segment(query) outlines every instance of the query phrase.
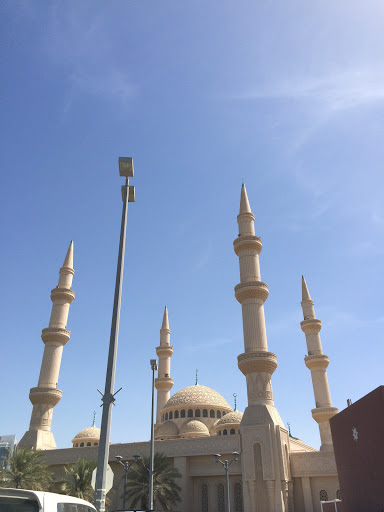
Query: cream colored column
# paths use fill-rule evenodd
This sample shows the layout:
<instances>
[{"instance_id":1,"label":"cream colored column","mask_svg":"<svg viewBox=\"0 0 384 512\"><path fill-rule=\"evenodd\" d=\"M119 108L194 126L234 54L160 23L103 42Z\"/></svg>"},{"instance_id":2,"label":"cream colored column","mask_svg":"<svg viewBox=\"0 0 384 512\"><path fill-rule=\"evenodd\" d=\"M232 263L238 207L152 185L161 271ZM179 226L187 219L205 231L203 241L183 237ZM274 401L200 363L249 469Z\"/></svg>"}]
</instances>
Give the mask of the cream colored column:
<instances>
[{"instance_id":1,"label":"cream colored column","mask_svg":"<svg viewBox=\"0 0 384 512\"><path fill-rule=\"evenodd\" d=\"M61 399L62 391L57 388L63 348L70 338L70 331L66 329L70 304L74 301L75 294L71 289L74 272L73 265L73 242L71 242L63 265L59 272L59 281L57 287L51 291L52 308L49 328L43 329L41 337L45 345L39 379L37 387L31 388L29 397L33 407L29 429L20 441L20 446L30 446L36 449L55 449L56 445L51 429L53 408Z\"/></svg>"},{"instance_id":2,"label":"cream colored column","mask_svg":"<svg viewBox=\"0 0 384 512\"><path fill-rule=\"evenodd\" d=\"M301 328L305 334L306 338L308 354L304 359L306 366L310 369L315 399L316 408L311 410L314 421L318 422L321 440L321 451L333 451L333 445L330 427L329 423L329 419L338 413L338 409L333 407L329 387L326 370L329 363L328 356L323 354L320 336L321 325L321 321L315 318L314 303L311 298L303 275L302 275L302 305L304 319L301 323Z\"/></svg>"},{"instance_id":3,"label":"cream colored column","mask_svg":"<svg viewBox=\"0 0 384 512\"><path fill-rule=\"evenodd\" d=\"M156 347L156 352L159 358L158 371L158 376L155 380L155 386L157 390L157 404L156 423L160 423L161 419L161 412L170 397L170 391L173 386L174 382L170 377L170 359L173 353L173 348L170 344L170 333L167 307L165 307L162 325L160 332L160 346Z\"/></svg>"},{"instance_id":4,"label":"cream colored column","mask_svg":"<svg viewBox=\"0 0 384 512\"><path fill-rule=\"evenodd\" d=\"M303 477L301 478L302 482L302 486L304 501L305 512L313 512L313 506L312 495L309 477Z\"/></svg>"},{"instance_id":5,"label":"cream colored column","mask_svg":"<svg viewBox=\"0 0 384 512\"><path fill-rule=\"evenodd\" d=\"M235 251L239 258L240 272L240 282L235 288L235 296L242 306L243 329L244 339L244 353L238 356L238 367L246 377L248 398L248 405L274 405L272 392L271 377L277 366L276 355L268 351L264 312L264 303L268 296L268 286L261 281L260 272L259 257L262 247L261 239L255 236L254 223L254 216L250 208L245 186L243 185L241 191L240 211L237 218L239 229L239 236L233 243Z\"/></svg>"}]
</instances>

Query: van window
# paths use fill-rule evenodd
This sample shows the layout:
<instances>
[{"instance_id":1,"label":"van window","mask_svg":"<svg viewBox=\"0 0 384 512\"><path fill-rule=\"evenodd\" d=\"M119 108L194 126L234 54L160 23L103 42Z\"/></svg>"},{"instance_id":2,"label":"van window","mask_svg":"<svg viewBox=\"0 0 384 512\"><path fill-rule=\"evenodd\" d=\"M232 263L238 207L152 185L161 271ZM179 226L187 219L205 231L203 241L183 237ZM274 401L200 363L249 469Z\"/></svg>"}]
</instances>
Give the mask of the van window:
<instances>
[{"instance_id":1,"label":"van window","mask_svg":"<svg viewBox=\"0 0 384 512\"><path fill-rule=\"evenodd\" d=\"M31 499L14 497L0 497L0 511L15 512L39 512L39 506L37 501Z\"/></svg>"},{"instance_id":2,"label":"van window","mask_svg":"<svg viewBox=\"0 0 384 512\"><path fill-rule=\"evenodd\" d=\"M57 512L93 512L95 511L91 508L85 505L81 504L63 503L59 503L57 506Z\"/></svg>"}]
</instances>

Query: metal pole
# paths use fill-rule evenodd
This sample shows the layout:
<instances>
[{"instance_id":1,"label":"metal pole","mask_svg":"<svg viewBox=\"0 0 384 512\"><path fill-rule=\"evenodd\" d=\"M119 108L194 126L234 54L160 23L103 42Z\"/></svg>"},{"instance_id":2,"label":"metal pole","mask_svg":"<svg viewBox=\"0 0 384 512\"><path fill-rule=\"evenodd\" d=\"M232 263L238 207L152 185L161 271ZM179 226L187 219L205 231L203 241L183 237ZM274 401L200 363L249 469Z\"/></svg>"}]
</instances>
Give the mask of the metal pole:
<instances>
[{"instance_id":1,"label":"metal pole","mask_svg":"<svg viewBox=\"0 0 384 512\"><path fill-rule=\"evenodd\" d=\"M129 469L129 464L127 461L124 466L125 473L124 486L123 504L123 510L127 509L126 508L126 501L127 483L127 477Z\"/></svg>"},{"instance_id":2,"label":"metal pole","mask_svg":"<svg viewBox=\"0 0 384 512\"><path fill-rule=\"evenodd\" d=\"M228 460L225 460L224 469L225 467L226 477L226 489L227 507L227 512L230 512L231 510L230 503L230 499L229 480L229 467Z\"/></svg>"},{"instance_id":3,"label":"metal pole","mask_svg":"<svg viewBox=\"0 0 384 512\"><path fill-rule=\"evenodd\" d=\"M126 178L126 183L123 189L123 205L118 258L113 309L109 349L107 369L106 375L105 390L102 400L102 405L103 409L98 454L94 501L97 512L105 512L106 484L106 477L109 455L109 447L111 423L112 407L115 400L113 395L114 391L114 387L116 363L118 338L120 314L124 260L126 233L127 211L128 206L129 186L128 178Z\"/></svg>"},{"instance_id":4,"label":"metal pole","mask_svg":"<svg viewBox=\"0 0 384 512\"><path fill-rule=\"evenodd\" d=\"M153 492L153 485L154 463L154 398L155 376L155 370L157 369L156 360L151 360L152 376L152 399L151 422L151 432L150 455L149 480L149 510L153 510L154 503Z\"/></svg>"}]
</instances>

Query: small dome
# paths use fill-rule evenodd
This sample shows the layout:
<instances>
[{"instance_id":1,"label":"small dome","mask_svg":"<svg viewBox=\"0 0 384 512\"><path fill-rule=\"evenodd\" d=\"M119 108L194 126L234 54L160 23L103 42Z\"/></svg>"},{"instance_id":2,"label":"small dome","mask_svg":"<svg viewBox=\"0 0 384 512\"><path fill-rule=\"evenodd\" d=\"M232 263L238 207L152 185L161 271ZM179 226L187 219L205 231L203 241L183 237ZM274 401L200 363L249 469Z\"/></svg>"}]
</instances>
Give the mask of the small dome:
<instances>
[{"instance_id":1,"label":"small dome","mask_svg":"<svg viewBox=\"0 0 384 512\"><path fill-rule=\"evenodd\" d=\"M209 436L209 431L206 425L200 421L195 419L191 419L182 424L180 431L180 437L184 437L188 436L193 437L198 437Z\"/></svg>"},{"instance_id":2,"label":"small dome","mask_svg":"<svg viewBox=\"0 0 384 512\"><path fill-rule=\"evenodd\" d=\"M156 432L156 438L174 437L178 437L177 436L179 432L177 425L172 421L168 420L160 425Z\"/></svg>"},{"instance_id":3,"label":"small dome","mask_svg":"<svg viewBox=\"0 0 384 512\"><path fill-rule=\"evenodd\" d=\"M218 428L230 425L239 425L243 416L243 413L239 411L233 411L229 413L228 413L215 423L215 428Z\"/></svg>"},{"instance_id":4,"label":"small dome","mask_svg":"<svg viewBox=\"0 0 384 512\"><path fill-rule=\"evenodd\" d=\"M186 408L190 406L197 407L213 407L223 409L226 411L232 411L231 407L224 397L214 390L205 386L198 385L194 385L185 388L175 393L164 406L163 410L178 408L182 407Z\"/></svg>"},{"instance_id":5,"label":"small dome","mask_svg":"<svg viewBox=\"0 0 384 512\"><path fill-rule=\"evenodd\" d=\"M81 431L76 435L72 441L74 447L76 447L76 444L87 446L95 445L95 443L99 444L100 436L100 428L93 426L85 429ZM86 444L90 442L92 444Z\"/></svg>"}]
</instances>

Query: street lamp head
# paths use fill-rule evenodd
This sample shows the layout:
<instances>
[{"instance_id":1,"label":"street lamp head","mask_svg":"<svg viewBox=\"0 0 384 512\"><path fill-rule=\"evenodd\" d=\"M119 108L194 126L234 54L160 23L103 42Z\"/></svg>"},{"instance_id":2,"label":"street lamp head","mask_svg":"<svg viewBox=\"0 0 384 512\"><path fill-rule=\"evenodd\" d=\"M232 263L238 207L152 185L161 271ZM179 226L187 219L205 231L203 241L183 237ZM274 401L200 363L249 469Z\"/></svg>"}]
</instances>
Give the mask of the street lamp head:
<instances>
[{"instance_id":1,"label":"street lamp head","mask_svg":"<svg viewBox=\"0 0 384 512\"><path fill-rule=\"evenodd\" d=\"M120 176L125 176L123 177L129 178L134 176L133 162L133 158L131 157L119 157L119 168Z\"/></svg>"},{"instance_id":2,"label":"street lamp head","mask_svg":"<svg viewBox=\"0 0 384 512\"><path fill-rule=\"evenodd\" d=\"M152 370L157 370L157 363L156 359L152 359L151 358L150 363Z\"/></svg>"},{"instance_id":3,"label":"street lamp head","mask_svg":"<svg viewBox=\"0 0 384 512\"><path fill-rule=\"evenodd\" d=\"M123 457L119 455L116 455L115 458L118 464L119 463L122 461Z\"/></svg>"},{"instance_id":4,"label":"street lamp head","mask_svg":"<svg viewBox=\"0 0 384 512\"><path fill-rule=\"evenodd\" d=\"M239 452L232 452L232 455L234 455L234 461L237 461L238 460Z\"/></svg>"},{"instance_id":5,"label":"street lamp head","mask_svg":"<svg viewBox=\"0 0 384 512\"><path fill-rule=\"evenodd\" d=\"M214 454L214 458L215 457L217 464L219 461L220 456L221 458L221 454Z\"/></svg>"},{"instance_id":6,"label":"street lamp head","mask_svg":"<svg viewBox=\"0 0 384 512\"><path fill-rule=\"evenodd\" d=\"M137 463L140 458L140 455L137 455L137 454L133 456L134 459L134 463Z\"/></svg>"}]
</instances>

